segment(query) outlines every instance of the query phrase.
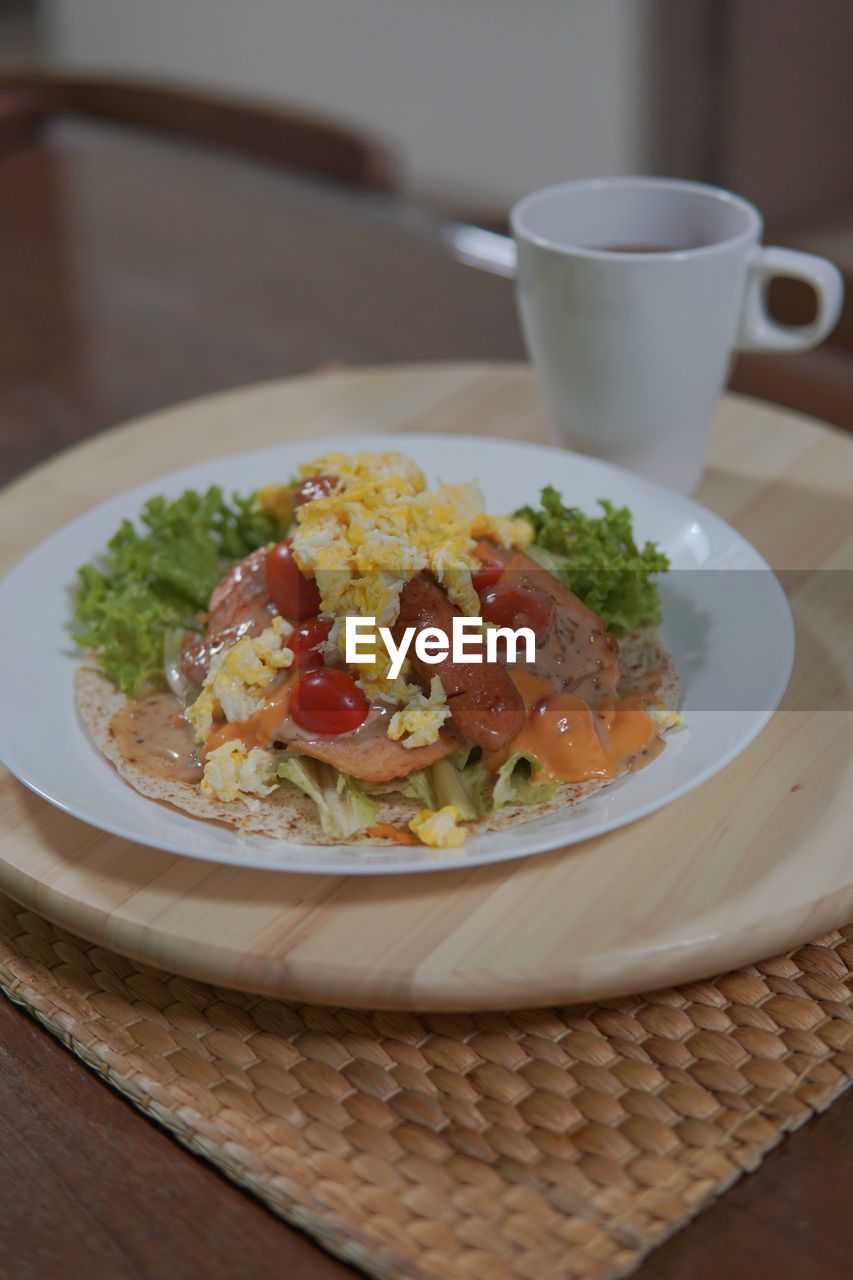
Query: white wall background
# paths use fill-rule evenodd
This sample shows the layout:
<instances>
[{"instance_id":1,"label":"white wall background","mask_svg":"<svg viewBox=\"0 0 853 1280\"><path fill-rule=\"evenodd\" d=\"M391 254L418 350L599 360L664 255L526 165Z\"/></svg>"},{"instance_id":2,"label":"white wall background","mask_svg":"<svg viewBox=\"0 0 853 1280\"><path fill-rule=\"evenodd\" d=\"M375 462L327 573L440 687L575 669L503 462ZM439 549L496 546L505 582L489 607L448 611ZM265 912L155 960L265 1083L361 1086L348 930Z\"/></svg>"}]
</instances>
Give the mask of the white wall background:
<instances>
[{"instance_id":1,"label":"white wall background","mask_svg":"<svg viewBox=\"0 0 853 1280\"><path fill-rule=\"evenodd\" d=\"M338 116L386 139L398 152L410 190L422 196L449 197L456 203L505 205L526 190L560 178L638 171L648 167L650 122L648 24L650 0L46 0L47 58L72 68L156 76L270 96Z\"/></svg>"}]
</instances>

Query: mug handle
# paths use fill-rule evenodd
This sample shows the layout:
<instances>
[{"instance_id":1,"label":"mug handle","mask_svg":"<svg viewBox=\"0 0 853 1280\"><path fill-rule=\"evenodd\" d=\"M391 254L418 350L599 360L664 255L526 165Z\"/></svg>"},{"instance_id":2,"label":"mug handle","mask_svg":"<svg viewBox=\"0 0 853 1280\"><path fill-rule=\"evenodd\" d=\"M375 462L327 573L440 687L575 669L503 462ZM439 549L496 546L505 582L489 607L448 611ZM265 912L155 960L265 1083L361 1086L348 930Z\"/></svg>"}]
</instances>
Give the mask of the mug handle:
<instances>
[{"instance_id":1,"label":"mug handle","mask_svg":"<svg viewBox=\"0 0 853 1280\"><path fill-rule=\"evenodd\" d=\"M801 352L817 346L835 326L841 312L844 294L843 276L833 264L819 256L780 247L764 247L758 246L748 261L746 287L735 346L741 351ZM775 276L791 277L811 285L817 297L817 316L811 323L802 325L782 325L775 321L768 312L766 302L766 285Z\"/></svg>"}]
</instances>

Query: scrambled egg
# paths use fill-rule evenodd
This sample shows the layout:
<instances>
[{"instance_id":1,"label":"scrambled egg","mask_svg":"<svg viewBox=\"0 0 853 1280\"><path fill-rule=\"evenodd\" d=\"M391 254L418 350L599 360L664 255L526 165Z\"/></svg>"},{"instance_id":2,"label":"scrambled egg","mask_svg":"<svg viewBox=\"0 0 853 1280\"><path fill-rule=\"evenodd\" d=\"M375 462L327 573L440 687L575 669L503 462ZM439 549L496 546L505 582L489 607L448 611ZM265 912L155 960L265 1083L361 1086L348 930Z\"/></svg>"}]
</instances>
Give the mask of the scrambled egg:
<instances>
[{"instance_id":1,"label":"scrambled egg","mask_svg":"<svg viewBox=\"0 0 853 1280\"><path fill-rule=\"evenodd\" d=\"M293 488L286 484L269 484L260 488L256 493L252 509L257 512L274 517L282 533L286 530L292 520L294 508L294 495Z\"/></svg>"},{"instance_id":2,"label":"scrambled egg","mask_svg":"<svg viewBox=\"0 0 853 1280\"><path fill-rule=\"evenodd\" d=\"M200 787L201 793L228 802L235 800L240 795L268 796L276 789L276 768L273 754L255 746L249 752L240 740L229 740L213 750L207 755Z\"/></svg>"},{"instance_id":3,"label":"scrambled egg","mask_svg":"<svg viewBox=\"0 0 853 1280\"><path fill-rule=\"evenodd\" d=\"M452 848L461 846L465 839L465 833L457 824L460 817L460 810L454 805L448 805L438 810L423 809L409 821L409 829L427 846L437 848Z\"/></svg>"},{"instance_id":4,"label":"scrambled egg","mask_svg":"<svg viewBox=\"0 0 853 1280\"><path fill-rule=\"evenodd\" d=\"M648 714L661 733L681 729L684 724L683 716L676 711L660 703L648 706Z\"/></svg>"},{"instance_id":5,"label":"scrambled egg","mask_svg":"<svg viewBox=\"0 0 853 1280\"><path fill-rule=\"evenodd\" d=\"M392 716L388 727L387 736L393 740L403 739L403 747L414 748L431 744L437 740L441 726L451 713L446 701L445 692L437 675L431 679L429 697L418 690L405 707Z\"/></svg>"},{"instance_id":6,"label":"scrambled egg","mask_svg":"<svg viewBox=\"0 0 853 1280\"><path fill-rule=\"evenodd\" d=\"M300 570L315 576L321 596L321 612L334 621L329 643L342 653L344 617L357 615L377 618L377 626L392 626L398 615L400 593L409 577L429 569L446 589L450 600L467 616L478 615L480 607L470 574L480 565L474 551L478 537L490 537L505 546L527 547L534 533L528 521L489 516L483 510L483 498L477 484L442 484L430 491L417 464L397 453L328 454L299 468L304 479L317 474L334 475L338 481L335 491L298 507L292 545ZM365 663L359 667L360 684L366 693L397 705L410 703L420 691L406 680L406 668L394 682L388 676L389 659L381 647L375 664Z\"/></svg>"},{"instance_id":7,"label":"scrambled egg","mask_svg":"<svg viewBox=\"0 0 853 1280\"><path fill-rule=\"evenodd\" d=\"M276 616L269 627L256 637L245 636L213 656L199 698L186 709L186 715L193 727L196 741L203 742L210 735L215 719L223 718L229 722L244 722L259 709L263 701L263 692L280 669L290 667L294 653L284 644L294 628L283 617Z\"/></svg>"},{"instance_id":8,"label":"scrambled egg","mask_svg":"<svg viewBox=\"0 0 853 1280\"><path fill-rule=\"evenodd\" d=\"M474 538L488 538L504 547L515 547L521 550L526 550L534 539L534 529L530 522L522 517L517 518L493 516L482 513L475 520L471 531Z\"/></svg>"}]
</instances>

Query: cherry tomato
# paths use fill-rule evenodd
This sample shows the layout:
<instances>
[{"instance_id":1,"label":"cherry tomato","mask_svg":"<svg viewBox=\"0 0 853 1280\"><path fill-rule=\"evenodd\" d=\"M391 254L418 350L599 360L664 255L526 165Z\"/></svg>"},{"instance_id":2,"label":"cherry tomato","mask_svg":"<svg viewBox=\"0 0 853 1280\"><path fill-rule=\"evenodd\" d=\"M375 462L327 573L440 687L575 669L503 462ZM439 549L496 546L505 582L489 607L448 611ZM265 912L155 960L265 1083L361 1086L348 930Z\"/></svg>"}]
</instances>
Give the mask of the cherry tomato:
<instances>
[{"instance_id":1,"label":"cherry tomato","mask_svg":"<svg viewBox=\"0 0 853 1280\"><path fill-rule=\"evenodd\" d=\"M499 582L484 592L481 597L482 615L485 619L500 626L515 629L526 626L533 630L537 646L545 643L553 628L556 615L556 604L548 593L508 582Z\"/></svg>"},{"instance_id":2,"label":"cherry tomato","mask_svg":"<svg viewBox=\"0 0 853 1280\"><path fill-rule=\"evenodd\" d=\"M316 668L324 666L324 657L318 648L327 640L332 623L317 616L302 623L287 640L287 645L294 653L293 667L299 669Z\"/></svg>"},{"instance_id":3,"label":"cherry tomato","mask_svg":"<svg viewBox=\"0 0 853 1280\"><path fill-rule=\"evenodd\" d=\"M287 539L273 547L267 555L264 568L267 588L272 601L280 613L290 621L301 622L317 614L320 606L320 595L315 581L304 576L298 567L291 548L291 541Z\"/></svg>"},{"instance_id":4,"label":"cherry tomato","mask_svg":"<svg viewBox=\"0 0 853 1280\"><path fill-rule=\"evenodd\" d=\"M472 581L475 591L480 594L498 582L504 573L504 566L501 561L488 559L482 562L482 567L472 573Z\"/></svg>"},{"instance_id":5,"label":"cherry tomato","mask_svg":"<svg viewBox=\"0 0 853 1280\"><path fill-rule=\"evenodd\" d=\"M295 723L312 734L338 734L348 732L356 728L366 719L369 709L367 700L351 675L341 669L321 668L307 672L297 681L291 694L290 711Z\"/></svg>"},{"instance_id":6,"label":"cherry tomato","mask_svg":"<svg viewBox=\"0 0 853 1280\"><path fill-rule=\"evenodd\" d=\"M314 499L327 496L335 487L337 483L336 477L322 474L306 478L294 489L294 507L298 507Z\"/></svg>"}]
</instances>

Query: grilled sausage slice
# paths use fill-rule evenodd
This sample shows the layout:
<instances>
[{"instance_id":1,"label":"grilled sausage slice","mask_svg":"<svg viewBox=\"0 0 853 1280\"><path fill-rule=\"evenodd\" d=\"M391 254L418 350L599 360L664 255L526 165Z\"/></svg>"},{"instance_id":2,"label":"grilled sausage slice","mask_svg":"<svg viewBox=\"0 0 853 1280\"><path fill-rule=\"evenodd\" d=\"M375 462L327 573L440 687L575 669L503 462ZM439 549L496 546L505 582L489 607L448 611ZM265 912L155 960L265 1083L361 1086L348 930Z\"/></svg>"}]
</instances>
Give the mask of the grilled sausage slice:
<instances>
[{"instance_id":1,"label":"grilled sausage slice","mask_svg":"<svg viewBox=\"0 0 853 1280\"><path fill-rule=\"evenodd\" d=\"M443 730L435 743L409 749L385 736L373 735L366 737L304 737L296 734L287 741L290 749L332 765L341 772L365 781L382 783L404 778L414 771L423 769L457 751L461 744L456 735Z\"/></svg>"},{"instance_id":2,"label":"grilled sausage slice","mask_svg":"<svg viewBox=\"0 0 853 1280\"><path fill-rule=\"evenodd\" d=\"M501 662L455 663L450 655L436 664L422 664L410 648L409 655L416 670L427 683L437 674L444 690L454 724L462 734L486 751L497 751L508 745L520 733L525 721L525 707L520 695ZM408 626L419 632L428 627L437 627L446 634L450 643L453 618L461 614L430 575L421 573L409 580L401 591L399 613L393 632L397 644Z\"/></svg>"},{"instance_id":3,"label":"grilled sausage slice","mask_svg":"<svg viewBox=\"0 0 853 1280\"><path fill-rule=\"evenodd\" d=\"M556 625L545 643L537 649L536 660L532 667L534 673L558 689L574 693L595 705L603 698L615 698L620 677L618 642L608 632L603 621L560 581L524 552L503 550L488 542L480 542L476 553L484 560L500 559L504 565L504 580L549 594L557 606Z\"/></svg>"},{"instance_id":4,"label":"grilled sausage slice","mask_svg":"<svg viewBox=\"0 0 853 1280\"><path fill-rule=\"evenodd\" d=\"M247 635L258 635L269 625L276 611L270 600L265 579L265 563L268 549L263 546L235 564L215 587L210 597L207 627L204 635L187 634L182 647L181 667L189 679L201 686L207 673L211 657L220 649Z\"/></svg>"}]
</instances>

